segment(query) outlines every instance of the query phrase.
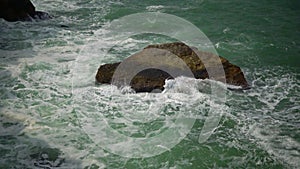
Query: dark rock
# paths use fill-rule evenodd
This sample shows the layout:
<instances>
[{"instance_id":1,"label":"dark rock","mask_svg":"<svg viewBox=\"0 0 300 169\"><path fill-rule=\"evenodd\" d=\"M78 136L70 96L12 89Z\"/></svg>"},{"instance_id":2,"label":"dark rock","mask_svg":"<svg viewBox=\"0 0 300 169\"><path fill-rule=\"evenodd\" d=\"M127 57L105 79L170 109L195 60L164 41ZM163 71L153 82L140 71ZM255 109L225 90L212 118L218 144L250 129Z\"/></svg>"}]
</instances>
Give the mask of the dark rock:
<instances>
[{"instance_id":1,"label":"dark rock","mask_svg":"<svg viewBox=\"0 0 300 169\"><path fill-rule=\"evenodd\" d=\"M146 92L161 91L165 88L163 88L166 79L173 79L173 77L171 75L164 71L157 69L146 69L140 72L135 76L134 77L130 83L130 86L137 92Z\"/></svg>"},{"instance_id":2,"label":"dark rock","mask_svg":"<svg viewBox=\"0 0 300 169\"><path fill-rule=\"evenodd\" d=\"M45 20L53 18L48 14L48 13L40 11L36 11L34 15L31 17L34 19Z\"/></svg>"},{"instance_id":3,"label":"dark rock","mask_svg":"<svg viewBox=\"0 0 300 169\"><path fill-rule=\"evenodd\" d=\"M241 69L237 66L232 64L224 58L207 52L200 51L194 48L191 48L183 43L177 42L167 44L149 45L140 52L132 56L136 58L126 61L127 67L117 78L128 78L127 74L132 73L131 68L134 67L141 67L141 65L148 65L149 68L143 70L135 73L134 77L128 82L122 81L122 83L128 84L137 92L150 92L156 89L162 90L166 79L176 78L178 76L191 76L198 79L204 79L209 78L208 70L214 71L220 62L221 61L224 71L222 81L222 74L214 76L214 80L225 82L224 75L225 72L226 83L232 85L241 87L241 89L245 89L250 88ZM97 83L111 83L121 86L123 84L118 84L112 81L115 76L115 72L122 64L119 62L117 63L101 65L97 72L96 79ZM175 55L183 61L191 73L192 74L185 73L179 74L186 68L178 63L168 56L168 52ZM172 75L162 69L155 68L155 64L161 64L158 62L163 62L161 67L167 67L167 69L174 73ZM146 58L150 55L154 58L162 61L152 63L151 59ZM150 49L156 49L160 51L156 53L155 50L146 51ZM161 50L167 51L164 54ZM139 57L144 59L135 59ZM201 56L201 59L198 57Z\"/></svg>"},{"instance_id":4,"label":"dark rock","mask_svg":"<svg viewBox=\"0 0 300 169\"><path fill-rule=\"evenodd\" d=\"M49 14L45 12L37 11L36 11L34 6L31 2L30 0L0 0L0 18L2 18L6 20L7 21L12 21L10 22L17 21L31 21L34 19L40 19L42 20L51 18Z\"/></svg>"},{"instance_id":5,"label":"dark rock","mask_svg":"<svg viewBox=\"0 0 300 169\"><path fill-rule=\"evenodd\" d=\"M60 27L65 28L69 28L69 26L65 25L60 25Z\"/></svg>"}]
</instances>

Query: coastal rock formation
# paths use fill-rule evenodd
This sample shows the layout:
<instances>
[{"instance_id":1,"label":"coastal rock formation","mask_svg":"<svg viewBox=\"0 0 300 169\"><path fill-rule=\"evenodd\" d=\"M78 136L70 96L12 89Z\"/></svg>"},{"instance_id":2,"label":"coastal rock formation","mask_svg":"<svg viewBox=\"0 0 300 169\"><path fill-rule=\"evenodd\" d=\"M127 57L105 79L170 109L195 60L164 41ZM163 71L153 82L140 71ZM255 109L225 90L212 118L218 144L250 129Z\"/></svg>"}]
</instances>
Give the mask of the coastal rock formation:
<instances>
[{"instance_id":1,"label":"coastal rock formation","mask_svg":"<svg viewBox=\"0 0 300 169\"><path fill-rule=\"evenodd\" d=\"M190 47L183 43L179 42L173 43L150 45L145 48L140 52L130 57L122 62L101 65L96 75L96 81L99 83L115 84L121 87L120 80L117 84L113 81L117 78L118 80L123 79L122 83L130 85L136 92L150 92L157 89L162 91L164 88L165 80L175 78L179 76L191 76L197 79L204 79L209 78L209 74L218 69L222 69L223 73L218 73L213 76L214 80L225 82L230 85L239 86L243 89L250 88L241 69L237 66L232 64L224 58L208 52L204 52L194 48ZM141 69L141 71L133 71L130 69L136 69L134 68ZM184 65L179 62L176 58L179 58ZM129 76L126 74L132 74L133 72L134 76ZM169 57L173 55L177 57ZM131 81L126 82L126 79ZM121 70L118 69L122 66ZM191 71L190 75L188 71Z\"/></svg>"},{"instance_id":2,"label":"coastal rock formation","mask_svg":"<svg viewBox=\"0 0 300 169\"><path fill-rule=\"evenodd\" d=\"M37 11L36 11L34 6L31 2L30 0L0 0L0 18L2 18L8 21L14 22L15 21L31 21L34 19L47 19L51 18L49 14L45 12Z\"/></svg>"}]
</instances>

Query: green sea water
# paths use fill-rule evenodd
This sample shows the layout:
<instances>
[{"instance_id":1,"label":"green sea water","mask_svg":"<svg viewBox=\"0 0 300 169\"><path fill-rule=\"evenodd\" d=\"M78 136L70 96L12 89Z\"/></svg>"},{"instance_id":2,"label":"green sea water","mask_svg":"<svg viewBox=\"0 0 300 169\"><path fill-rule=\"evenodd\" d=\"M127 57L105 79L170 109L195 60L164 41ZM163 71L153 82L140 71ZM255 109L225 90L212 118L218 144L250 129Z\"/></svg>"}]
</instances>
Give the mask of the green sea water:
<instances>
[{"instance_id":1,"label":"green sea water","mask_svg":"<svg viewBox=\"0 0 300 169\"><path fill-rule=\"evenodd\" d=\"M281 0L268 1L208 0L174 0L170 1L162 0L149 1L139 0L106 1L102 0L46 0L42 1L32 0L37 9L49 12L54 18L50 20L35 22L19 22L9 23L0 19L0 168L155 168L192 168L299 168L300 164L300 44L300 2L296 0L285 1ZM175 79L175 84L168 92L156 95L145 101L146 94L130 94L108 85L95 85L94 78L99 65L120 61L140 50L148 44L172 42L174 38L153 34L143 34L131 37L120 43L112 40L116 45L110 49L111 44L102 38L108 33L107 26L117 19L133 13L156 12L171 14L189 21L201 30L209 39L219 54L235 64L241 67L252 89L244 91L236 91L226 90L225 111L217 128L206 142L198 144L198 136L203 126L208 109L210 93L205 91L207 82L185 78ZM105 117L109 125L120 133L134 138L149 137L164 132L171 120L166 118L166 113L170 117L174 114L188 112L195 116L204 115L197 119L190 132L175 146L156 156L140 158L127 158L104 149L101 143L95 141L87 132L97 133L97 131L88 131L84 128L91 124L83 118L90 115L95 120ZM125 110L135 113L164 101L166 96L170 102L163 107L163 111L153 117L147 116L152 122L142 123L134 121L134 117L121 111ZM121 144L121 149L125 152L130 149L127 144ZM190 104L197 97L197 104ZM155 106L147 111L155 112ZM109 54L104 53L109 49Z\"/></svg>"}]
</instances>

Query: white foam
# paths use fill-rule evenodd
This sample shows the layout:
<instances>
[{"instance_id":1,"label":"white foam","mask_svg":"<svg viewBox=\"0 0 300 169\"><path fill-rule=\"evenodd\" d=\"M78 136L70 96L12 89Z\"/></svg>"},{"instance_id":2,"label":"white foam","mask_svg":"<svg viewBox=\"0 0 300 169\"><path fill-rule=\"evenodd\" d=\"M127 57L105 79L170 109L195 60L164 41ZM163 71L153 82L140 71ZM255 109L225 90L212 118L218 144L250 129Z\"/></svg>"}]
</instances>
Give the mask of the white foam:
<instances>
[{"instance_id":1,"label":"white foam","mask_svg":"<svg viewBox=\"0 0 300 169\"><path fill-rule=\"evenodd\" d=\"M146 8L147 10L152 12L157 11L159 11L165 8L163 5L155 5L153 6L147 6Z\"/></svg>"},{"instance_id":2,"label":"white foam","mask_svg":"<svg viewBox=\"0 0 300 169\"><path fill-rule=\"evenodd\" d=\"M299 116L294 116L293 111L298 108L297 103L299 104L299 100L297 101L297 91L299 88L299 79L297 79L297 73L291 73L287 70L281 67L274 67L272 68L260 68L251 73L252 79L251 89L247 90L242 93L232 93L233 95L229 99L229 103L235 112L235 120L239 122L240 127L240 131L250 137L249 139L271 155L275 157L276 161L280 161L284 165L288 164L293 167L299 166L299 152L298 150L300 146L298 142L288 134L283 134L285 131L284 126L290 126L290 132L295 133L298 127L292 121L300 121ZM231 100L233 96L235 99Z\"/></svg>"}]
</instances>

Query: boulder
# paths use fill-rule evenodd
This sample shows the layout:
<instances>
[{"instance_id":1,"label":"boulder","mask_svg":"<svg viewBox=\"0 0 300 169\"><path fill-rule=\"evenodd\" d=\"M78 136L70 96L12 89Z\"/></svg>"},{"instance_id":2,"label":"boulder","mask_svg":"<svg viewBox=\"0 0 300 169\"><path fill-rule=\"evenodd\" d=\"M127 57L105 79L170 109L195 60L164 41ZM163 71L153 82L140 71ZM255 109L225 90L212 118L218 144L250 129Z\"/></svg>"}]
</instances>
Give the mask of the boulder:
<instances>
[{"instance_id":1,"label":"boulder","mask_svg":"<svg viewBox=\"0 0 300 169\"><path fill-rule=\"evenodd\" d=\"M31 21L34 19L47 19L51 18L48 13L39 11L36 11L34 6L31 2L30 0L0 0L0 18L2 18L8 21L14 22L15 21Z\"/></svg>"},{"instance_id":2,"label":"boulder","mask_svg":"<svg viewBox=\"0 0 300 169\"><path fill-rule=\"evenodd\" d=\"M113 83L119 86L125 85L129 85L137 92L150 92L164 89L165 80L175 78L179 76L191 76L197 79L205 79L209 78L209 72L213 72L214 70L219 71L217 67L224 70L223 74L221 73L217 74L212 78L215 80L225 82L230 85L236 86L240 86L240 89L248 89L249 85L246 80L243 73L239 67L230 63L229 61L224 58L208 52L200 51L196 48L190 47L183 43L179 42L172 43L151 45L149 45L140 52L130 57L122 62L100 65L100 66L96 75L96 82L109 84ZM131 71L136 67L142 70L137 72ZM123 78L125 81L113 82L116 78L119 80ZM174 55L185 64L181 64L175 57L171 56ZM133 72L134 76L130 78L127 74L132 74ZM128 79L131 81L126 82ZM122 67L120 71L120 67Z\"/></svg>"}]
</instances>

